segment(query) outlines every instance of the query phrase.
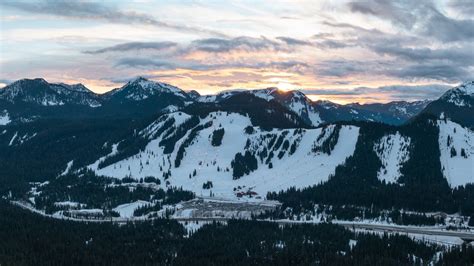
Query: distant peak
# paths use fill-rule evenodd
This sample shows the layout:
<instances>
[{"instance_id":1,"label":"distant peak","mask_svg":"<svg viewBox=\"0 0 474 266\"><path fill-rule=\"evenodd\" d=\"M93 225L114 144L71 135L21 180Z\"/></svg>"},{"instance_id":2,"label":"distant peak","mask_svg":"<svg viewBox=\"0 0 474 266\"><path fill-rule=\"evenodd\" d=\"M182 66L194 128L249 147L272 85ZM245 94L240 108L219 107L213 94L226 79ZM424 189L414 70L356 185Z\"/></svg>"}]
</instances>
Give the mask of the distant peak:
<instances>
[{"instance_id":1,"label":"distant peak","mask_svg":"<svg viewBox=\"0 0 474 266\"><path fill-rule=\"evenodd\" d=\"M146 99L151 96L160 93L170 93L174 94L179 97L184 98L190 97L183 91L177 87L170 85L166 83L150 80L142 76L138 76L128 82L120 88L116 90L112 91L112 95L117 95L119 92L122 96L124 93L126 98L134 100L142 100Z\"/></svg>"},{"instance_id":2,"label":"distant peak","mask_svg":"<svg viewBox=\"0 0 474 266\"><path fill-rule=\"evenodd\" d=\"M136 81L150 81L148 79L142 76L138 76L135 80Z\"/></svg>"},{"instance_id":3,"label":"distant peak","mask_svg":"<svg viewBox=\"0 0 474 266\"><path fill-rule=\"evenodd\" d=\"M474 94L474 81L463 82L460 86L454 88L459 90L465 94L472 95Z\"/></svg>"},{"instance_id":4,"label":"distant peak","mask_svg":"<svg viewBox=\"0 0 474 266\"><path fill-rule=\"evenodd\" d=\"M186 93L193 98L196 98L201 97L201 94L195 90L189 90L191 91L187 91Z\"/></svg>"},{"instance_id":5,"label":"distant peak","mask_svg":"<svg viewBox=\"0 0 474 266\"><path fill-rule=\"evenodd\" d=\"M133 79L128 82L129 84L136 83L144 82L148 82L150 81L146 78L142 76L139 76Z\"/></svg>"},{"instance_id":6,"label":"distant peak","mask_svg":"<svg viewBox=\"0 0 474 266\"><path fill-rule=\"evenodd\" d=\"M16 83L31 82L48 83L44 78L32 78L34 79L27 78L23 78L25 79L20 79L12 83L12 84Z\"/></svg>"}]
</instances>

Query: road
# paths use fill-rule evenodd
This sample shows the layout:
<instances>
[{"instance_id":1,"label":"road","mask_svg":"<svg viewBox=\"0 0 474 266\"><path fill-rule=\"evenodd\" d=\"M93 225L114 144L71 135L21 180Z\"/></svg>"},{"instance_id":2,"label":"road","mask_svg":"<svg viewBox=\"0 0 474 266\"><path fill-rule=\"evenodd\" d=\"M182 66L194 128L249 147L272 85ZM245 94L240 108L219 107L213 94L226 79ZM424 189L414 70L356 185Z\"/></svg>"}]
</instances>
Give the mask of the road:
<instances>
[{"instance_id":1,"label":"road","mask_svg":"<svg viewBox=\"0 0 474 266\"><path fill-rule=\"evenodd\" d=\"M403 226L376 224L351 223L349 222L336 222L340 225L345 227L349 229L361 229L377 231L388 232L395 232L404 233L421 234L428 235L441 236L458 237L465 241L469 242L474 241L474 233L463 231L452 231L442 230L435 228L425 227Z\"/></svg>"},{"instance_id":2,"label":"road","mask_svg":"<svg viewBox=\"0 0 474 266\"><path fill-rule=\"evenodd\" d=\"M474 233L470 232L462 231L451 231L443 230L439 228L429 227L407 226L403 226L380 224L359 223L355 222L347 222L337 221L333 224L337 224L351 230L354 229L361 229L365 230L382 232L393 233L405 233L429 235L437 236L441 236L458 237L465 241L469 242L474 241ZM172 218L175 220L183 222L208 221L210 222L215 221L225 221L230 220L229 218L219 217L213 218ZM302 221L280 220L269 221L274 222L282 225L286 225L311 224L315 223L311 221Z\"/></svg>"},{"instance_id":3,"label":"road","mask_svg":"<svg viewBox=\"0 0 474 266\"><path fill-rule=\"evenodd\" d=\"M359 229L379 232L396 233L405 233L438 236L458 237L467 242L474 241L474 233L463 231L449 231L433 227L409 226L402 226L382 224L376 224L352 222L334 221L333 223L343 226L348 229ZM117 218L100 220L88 219L84 219L61 217L46 214L35 209L30 206L18 201L11 201L14 205L18 206L41 215L56 219L67 220L81 222L97 222L101 223L106 222L111 222L121 224L132 222L137 222L146 220L148 219L142 217L126 218ZM181 217L173 217L172 219L181 222L211 222L215 221L224 222L229 220L232 218L220 217L191 217L187 218ZM291 225L306 224L314 224L314 221L304 221L282 220L265 220L265 221L277 223L281 225L286 225L293 224Z\"/></svg>"}]
</instances>

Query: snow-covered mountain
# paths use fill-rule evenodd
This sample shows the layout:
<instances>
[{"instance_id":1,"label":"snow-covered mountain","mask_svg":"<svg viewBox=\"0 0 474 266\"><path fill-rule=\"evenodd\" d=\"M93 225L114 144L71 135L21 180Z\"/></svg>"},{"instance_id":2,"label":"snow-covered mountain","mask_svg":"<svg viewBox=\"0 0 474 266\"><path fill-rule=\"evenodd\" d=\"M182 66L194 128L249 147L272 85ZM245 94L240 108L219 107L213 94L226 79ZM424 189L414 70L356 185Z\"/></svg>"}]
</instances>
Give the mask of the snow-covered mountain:
<instances>
[{"instance_id":1,"label":"snow-covered mountain","mask_svg":"<svg viewBox=\"0 0 474 266\"><path fill-rule=\"evenodd\" d=\"M473 109L474 105L474 81L470 81L462 84L449 90L444 94L437 100L430 103L423 111L423 113L433 115L437 117L445 117L457 122L464 126L474 128L474 113Z\"/></svg>"},{"instance_id":2,"label":"snow-covered mountain","mask_svg":"<svg viewBox=\"0 0 474 266\"><path fill-rule=\"evenodd\" d=\"M456 106L463 107L473 107L474 105L474 81L471 81L464 83L459 86L452 89L451 89L441 96L440 100L451 103L452 104Z\"/></svg>"},{"instance_id":3,"label":"snow-covered mountain","mask_svg":"<svg viewBox=\"0 0 474 266\"><path fill-rule=\"evenodd\" d=\"M326 181L338 165L342 164L354 151L358 136L358 126L330 126L314 129L275 129L266 131L252 124L250 117L241 114L218 111L201 118L181 112L166 114L139 132L136 137L146 139L146 145L140 148L138 153L125 158L121 154L131 148L120 143L113 144L120 149L113 149L110 154L99 159L88 167L100 175L122 178L129 176L140 179L149 176L159 177L170 186L182 187L208 197L209 191L203 184L212 182L212 194L224 197L236 197L241 193L252 191L264 197L268 191L276 191L294 186L300 188Z\"/></svg>"},{"instance_id":4,"label":"snow-covered mountain","mask_svg":"<svg viewBox=\"0 0 474 266\"><path fill-rule=\"evenodd\" d=\"M398 125L403 123L420 113L430 102L429 100L425 100L421 101L415 101L411 102L401 101L396 101L385 103L380 103L360 104L356 103L347 105L353 109L351 112L357 111L356 112L362 113L367 117L364 119L363 117L359 117L358 120L366 120L372 119L375 121Z\"/></svg>"},{"instance_id":5,"label":"snow-covered mountain","mask_svg":"<svg viewBox=\"0 0 474 266\"><path fill-rule=\"evenodd\" d=\"M372 197L378 198L383 191L398 198L409 198L404 206L418 206L419 199L408 195L427 197L433 202L443 202L437 196L449 197L453 188L474 182L474 133L465 122L473 113L473 107L465 102L471 97L465 85L451 91L456 97L442 97L427 106L438 106L438 115L426 112L416 113L426 102L412 103L398 102L381 105L341 105L325 101L312 101L299 91L280 91L274 88L248 91L230 91L211 96L201 96L197 93L185 92L169 85L138 78L105 95L97 95L101 106L71 104L69 97L76 92L87 93L83 87L35 81L36 86L4 91L0 107L0 178L16 177L31 182L42 182L71 174L82 174L87 169L100 176L129 180L152 179L161 188L181 187L204 196L214 195L233 199L242 197L263 198L268 193L292 188L305 190L302 195L307 195L316 186L324 201L342 189L346 192L353 188L352 194L339 195L344 203L351 203L350 195L360 202ZM19 111L37 114L39 118L29 123L15 123ZM46 99L62 105L42 105L43 101L32 100L39 90L39 100L45 91L54 96ZM379 123L383 121L395 121L398 116L410 120L405 123ZM461 107L457 101L456 96L464 100ZM80 114L86 114L80 119L71 119ZM23 99L31 100L26 106ZM61 113L61 117L50 115Z\"/></svg>"},{"instance_id":6,"label":"snow-covered mountain","mask_svg":"<svg viewBox=\"0 0 474 266\"><path fill-rule=\"evenodd\" d=\"M119 116L124 117L141 117L152 116L158 113L172 111L183 107L187 104L192 102L191 98L183 91L176 87L167 84L151 81L140 77L129 82L120 88L116 89L104 94L96 94L81 84L70 85L62 83L49 83L43 79L22 79L0 89L0 110L9 114L10 121L14 123L36 120L42 118L90 118Z\"/></svg>"},{"instance_id":7,"label":"snow-covered mountain","mask_svg":"<svg viewBox=\"0 0 474 266\"><path fill-rule=\"evenodd\" d=\"M274 87L269 88L252 90L238 90L224 91L214 95L207 95L199 97L197 101L204 102L220 102L233 96L239 94L250 94L267 101L275 101L281 104L296 114L310 126L317 126L323 122L320 117L319 114L312 105L312 101L299 91L284 91Z\"/></svg>"},{"instance_id":8,"label":"snow-covered mountain","mask_svg":"<svg viewBox=\"0 0 474 266\"><path fill-rule=\"evenodd\" d=\"M201 96L200 93L195 90L190 90L192 91L187 91L188 96L193 100L197 101Z\"/></svg>"},{"instance_id":9,"label":"snow-covered mountain","mask_svg":"<svg viewBox=\"0 0 474 266\"><path fill-rule=\"evenodd\" d=\"M38 78L36 79L25 79L19 80L7 86L0 90L0 100L6 101L13 104L19 104L24 103L37 104L43 106L60 106L70 104L88 106L93 108L101 106L99 96L94 93L81 84L69 85L61 83L56 84L52 83L49 83L43 79Z\"/></svg>"},{"instance_id":10,"label":"snow-covered mountain","mask_svg":"<svg viewBox=\"0 0 474 266\"><path fill-rule=\"evenodd\" d=\"M468 183L474 183L474 131L471 130L447 119L445 120L438 120L439 136L440 158L443 174L450 186L455 187L460 185L464 185Z\"/></svg>"},{"instance_id":11,"label":"snow-covered mountain","mask_svg":"<svg viewBox=\"0 0 474 266\"><path fill-rule=\"evenodd\" d=\"M179 97L183 99L189 99L189 96L182 90L174 86L164 83L152 81L142 77L139 77L135 79L130 81L120 88L113 90L109 92L104 95L105 98L112 98L124 100L139 101L144 100L157 95L170 94Z\"/></svg>"},{"instance_id":12,"label":"snow-covered mountain","mask_svg":"<svg viewBox=\"0 0 474 266\"><path fill-rule=\"evenodd\" d=\"M292 91L285 91L274 88L265 88L267 89L247 90L235 90L225 91L214 95L196 96L197 101L209 103L212 102L220 102L233 96L240 94L251 94L260 98L270 101L274 100L300 116L308 125L317 126L323 123L331 123L339 121L369 121L385 123L396 125L402 124L422 111L429 101L406 102L402 101L385 103L367 104L362 105L357 103L353 104L343 105L338 104L328 101L313 101L307 97L304 93L296 90Z\"/></svg>"},{"instance_id":13,"label":"snow-covered mountain","mask_svg":"<svg viewBox=\"0 0 474 266\"><path fill-rule=\"evenodd\" d=\"M29 121L42 117L90 117L115 116L136 117L151 116L161 113L179 110L190 105L219 104L238 95L252 95L268 102L275 102L296 115L308 126L317 126L323 123L332 123L340 121L373 121L397 125L402 124L415 115L425 106L427 102L395 102L384 104L371 104L361 105L357 104L341 105L326 101L313 101L300 91L285 91L273 88L250 90L238 90L224 91L214 95L201 95L195 91L186 92L177 87L165 83L152 81L142 77L139 77L128 82L123 86L101 95L94 93L81 84L69 85L62 83L49 83L43 79L25 79L17 81L0 90L0 109L5 110L10 114L11 121ZM30 108L16 108L21 104L27 104Z\"/></svg>"},{"instance_id":14,"label":"snow-covered mountain","mask_svg":"<svg viewBox=\"0 0 474 266\"><path fill-rule=\"evenodd\" d=\"M437 173L453 188L474 182L474 133L469 129L449 120L426 120L420 125L407 125L400 127L386 127L382 125L369 123L358 126L347 124L331 124L313 129L298 128L278 129L264 129L254 124L249 116L238 113L222 111L215 111L198 115L177 111L162 116L130 137L111 143L104 143L104 147L109 147L110 152L87 166L97 174L121 179L127 177L139 179L151 176L158 179L166 186L183 188L204 196L213 195L228 198L235 198L250 193L254 196L264 196L267 192L285 190L291 187L302 188L309 187L329 180L331 176L336 174L336 168L354 168L354 159L358 164L353 171L357 174L360 168L367 175L373 175L381 182L396 184L416 183L421 171L426 168ZM434 152L427 155L426 150L439 150L439 156ZM370 168L363 162L371 157ZM434 143L434 147L426 148L426 143ZM432 167L440 164L439 170ZM428 178L433 178L431 173L427 173ZM70 168L68 163L63 169ZM418 165L415 169L409 165Z\"/></svg>"}]
</instances>

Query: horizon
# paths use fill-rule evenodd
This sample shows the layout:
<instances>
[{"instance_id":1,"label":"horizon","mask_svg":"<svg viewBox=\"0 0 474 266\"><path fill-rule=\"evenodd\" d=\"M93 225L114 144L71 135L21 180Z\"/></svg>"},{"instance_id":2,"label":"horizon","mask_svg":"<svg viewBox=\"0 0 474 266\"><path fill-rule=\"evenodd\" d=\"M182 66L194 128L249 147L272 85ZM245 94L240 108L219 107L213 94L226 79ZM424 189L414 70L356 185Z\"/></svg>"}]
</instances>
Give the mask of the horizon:
<instances>
[{"instance_id":1,"label":"horizon","mask_svg":"<svg viewBox=\"0 0 474 266\"><path fill-rule=\"evenodd\" d=\"M399 100L377 101L366 102L350 101L346 102L334 101L326 99L315 99L305 93L304 90L296 88L287 90L276 87L265 87L263 88L244 88L226 89L218 91L208 94L202 94L198 92L200 96L211 96L216 95L227 92L231 92L240 91L242 92L256 90L262 90L274 88L285 93L288 92L298 91L304 94L310 101L315 102L319 101L324 102L328 102L335 103L341 105L345 105L358 104L362 105L369 104L385 104L397 102L405 102L409 103L418 102L430 102L438 98L431 99L405 100ZM87 89L91 92L97 95L103 95L112 91L119 89L123 87L129 83L136 80L140 78L150 81L158 83L164 83L173 86L175 85L171 84L154 80L145 78L141 76L137 76L126 82L122 86L113 88L107 91L103 92L96 92L92 90L86 85L82 83L73 83L55 82L51 82L44 78L39 77L33 78L24 78L13 81L9 83L4 86L0 87L0 91L13 83L22 80L30 80L41 79L50 84L80 85L84 86ZM176 87L186 93L189 93L196 90L192 89L188 90ZM443 94L449 90L465 83L461 83L453 87L447 87ZM373 88L366 88L360 87L354 89L375 89Z\"/></svg>"},{"instance_id":2,"label":"horizon","mask_svg":"<svg viewBox=\"0 0 474 266\"><path fill-rule=\"evenodd\" d=\"M81 83L96 93L103 93L122 86L126 81L138 76L174 85L186 91L195 90L205 96L228 90L276 87L282 90L301 90L312 100L328 100L339 104L429 100L437 99L449 88L474 78L474 56L472 52L474 45L474 21L471 16L472 6L465 2L456 0L408 2L402 1L357 1L319 2L303 1L290 5L282 0L273 3L242 1L204 3L195 1L115 1L9 1L1 0L1 27L0 87L24 77L41 77L53 83L63 82L69 84Z\"/></svg>"}]
</instances>

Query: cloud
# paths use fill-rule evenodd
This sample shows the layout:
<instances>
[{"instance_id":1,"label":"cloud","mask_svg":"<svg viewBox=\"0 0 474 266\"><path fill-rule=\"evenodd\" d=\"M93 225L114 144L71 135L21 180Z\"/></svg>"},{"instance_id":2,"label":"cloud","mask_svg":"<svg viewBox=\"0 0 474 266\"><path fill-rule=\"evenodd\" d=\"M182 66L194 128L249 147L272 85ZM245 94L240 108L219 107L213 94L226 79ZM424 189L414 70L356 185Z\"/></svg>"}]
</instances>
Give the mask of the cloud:
<instances>
[{"instance_id":1,"label":"cloud","mask_svg":"<svg viewBox=\"0 0 474 266\"><path fill-rule=\"evenodd\" d=\"M163 61L146 58L122 58L117 61L115 65L117 67L139 68L152 68L156 69L165 70L176 69L176 65L166 61Z\"/></svg>"},{"instance_id":2,"label":"cloud","mask_svg":"<svg viewBox=\"0 0 474 266\"><path fill-rule=\"evenodd\" d=\"M450 0L447 5L451 8L463 15L467 17L472 17L472 14L474 14L474 3L473 5L472 1L466 0Z\"/></svg>"},{"instance_id":3,"label":"cloud","mask_svg":"<svg viewBox=\"0 0 474 266\"><path fill-rule=\"evenodd\" d=\"M404 1L382 0L375 0L373 1L359 1L349 2L348 5L352 12L358 12L363 14L367 14L390 20L394 24L402 25L403 27L411 29L416 22L418 18L417 13L416 15L417 10L414 6L414 3L419 1L412 1L408 0Z\"/></svg>"},{"instance_id":4,"label":"cloud","mask_svg":"<svg viewBox=\"0 0 474 266\"><path fill-rule=\"evenodd\" d=\"M325 41L320 41L316 42L316 46L322 49L340 49L348 47L356 46L356 45L347 41L331 40L323 40Z\"/></svg>"},{"instance_id":5,"label":"cloud","mask_svg":"<svg viewBox=\"0 0 474 266\"><path fill-rule=\"evenodd\" d=\"M4 84L7 85L14 82L14 80L6 79L0 79L0 84Z\"/></svg>"},{"instance_id":6,"label":"cloud","mask_svg":"<svg viewBox=\"0 0 474 266\"><path fill-rule=\"evenodd\" d=\"M380 54L385 55L389 55L398 57L409 61L413 61L417 62L431 60L442 60L456 62L463 65L468 66L474 64L474 46L470 45L463 46L454 48L444 48L434 49L426 47L416 48L404 47L397 43L393 43L392 41L387 41L389 42L371 43L366 44L374 51Z\"/></svg>"},{"instance_id":7,"label":"cloud","mask_svg":"<svg viewBox=\"0 0 474 266\"><path fill-rule=\"evenodd\" d=\"M217 64L207 64L204 62L187 61L165 60L159 60L147 58L137 58L122 58L117 61L115 65L117 67L138 68L167 70L178 69L183 69L203 71L236 68L264 69L262 68L283 70L295 72L301 72L310 66L304 62L296 61L285 61L263 62L232 62Z\"/></svg>"},{"instance_id":8,"label":"cloud","mask_svg":"<svg viewBox=\"0 0 474 266\"><path fill-rule=\"evenodd\" d=\"M297 39L289 37L277 37L276 39L281 41L287 44L288 45L300 45L302 46L311 45L312 43L308 41L304 40Z\"/></svg>"},{"instance_id":9,"label":"cloud","mask_svg":"<svg viewBox=\"0 0 474 266\"><path fill-rule=\"evenodd\" d=\"M349 2L348 5L351 11L367 15L372 15L384 20L388 20L394 25L423 34L426 37L435 38L445 42L466 41L464 40L474 39L474 20L470 19L457 19L449 17L439 11L433 2L425 1L395 0L375 0L373 1L359 1ZM464 6L468 1L461 4L455 4L455 6Z\"/></svg>"},{"instance_id":10,"label":"cloud","mask_svg":"<svg viewBox=\"0 0 474 266\"><path fill-rule=\"evenodd\" d=\"M234 50L254 51L267 50L280 50L284 49L281 43L264 37L257 38L244 36L229 39L219 38L210 38L195 40L188 46L187 51L200 51L218 53L224 52L228 52Z\"/></svg>"},{"instance_id":11,"label":"cloud","mask_svg":"<svg viewBox=\"0 0 474 266\"><path fill-rule=\"evenodd\" d=\"M256 52L265 50L278 51L291 51L293 47L305 45L313 45L310 41L296 39L289 37L278 37L273 40L262 36L258 38L245 36L239 36L241 37L229 38L207 38L195 40L188 44L178 45L177 43L168 41L158 42L131 42L123 43L95 50L84 51L83 53L90 54L100 54L108 52L125 52L145 49L162 51L171 48L179 48L177 52L174 56L180 54L182 55L197 51L212 53L226 53L236 51Z\"/></svg>"},{"instance_id":12,"label":"cloud","mask_svg":"<svg viewBox=\"0 0 474 266\"><path fill-rule=\"evenodd\" d=\"M60 0L56 1L50 0L45 0L43 1L32 2L20 1L1 1L0 5L20 10L31 13L52 15L69 18L93 20L103 20L111 23L130 24L135 24L146 25L170 29L179 31L197 34L205 34L224 37L227 35L220 32L202 28L168 23L158 20L147 14L132 12L125 12L109 6L107 6L97 2L66 0Z\"/></svg>"},{"instance_id":13,"label":"cloud","mask_svg":"<svg viewBox=\"0 0 474 266\"><path fill-rule=\"evenodd\" d=\"M426 21L422 31L424 32L426 36L431 36L436 38L439 40L447 42L474 40L474 20L470 19L453 19L446 16L437 10L433 8L429 17L428 21Z\"/></svg>"},{"instance_id":14,"label":"cloud","mask_svg":"<svg viewBox=\"0 0 474 266\"><path fill-rule=\"evenodd\" d=\"M177 45L177 43L173 42L166 41L164 42L129 42L120 44L95 50L84 51L83 53L90 54L99 54L109 52L123 52L135 50L149 49L154 50L163 50L178 46Z\"/></svg>"},{"instance_id":15,"label":"cloud","mask_svg":"<svg viewBox=\"0 0 474 266\"><path fill-rule=\"evenodd\" d=\"M337 41L343 45L354 46L366 49L384 57L379 57L376 61L372 61L331 60L325 61L320 64L320 69L315 72L323 76L345 77L350 75L367 73L373 75L381 75L409 80L437 80L452 83L472 79L472 69L474 65L473 42L449 43L444 43L440 41L427 40L424 36L415 36L399 33L388 33L375 29L368 29L345 23L326 22L323 24L334 27L348 30L348 37ZM319 47L327 49L335 49L339 47L327 47L321 46L327 39L319 42Z\"/></svg>"},{"instance_id":16,"label":"cloud","mask_svg":"<svg viewBox=\"0 0 474 266\"><path fill-rule=\"evenodd\" d=\"M371 95L373 100L387 99L393 101L405 100L407 101L433 99L437 99L447 90L452 87L439 84L432 84L430 85L403 85L383 86L374 88L364 87L359 87L352 89L345 89L341 88L331 89L314 89L302 90L306 95L327 96L344 96L348 97L363 96L365 97Z\"/></svg>"},{"instance_id":17,"label":"cloud","mask_svg":"<svg viewBox=\"0 0 474 266\"><path fill-rule=\"evenodd\" d=\"M354 60L338 59L340 60L325 60L319 63L315 69L315 73L319 76L340 77L344 77L356 74L360 74L370 72L370 65L374 64L374 62L365 62Z\"/></svg>"},{"instance_id":18,"label":"cloud","mask_svg":"<svg viewBox=\"0 0 474 266\"><path fill-rule=\"evenodd\" d=\"M450 83L463 81L467 80L472 79L472 75L469 71L464 68L460 67L454 67L450 64L434 63L422 63L420 64L416 64L400 67L401 68L387 70L387 74L397 77L405 79L412 79L416 80L421 78L426 79L430 79L448 82Z\"/></svg>"}]
</instances>

